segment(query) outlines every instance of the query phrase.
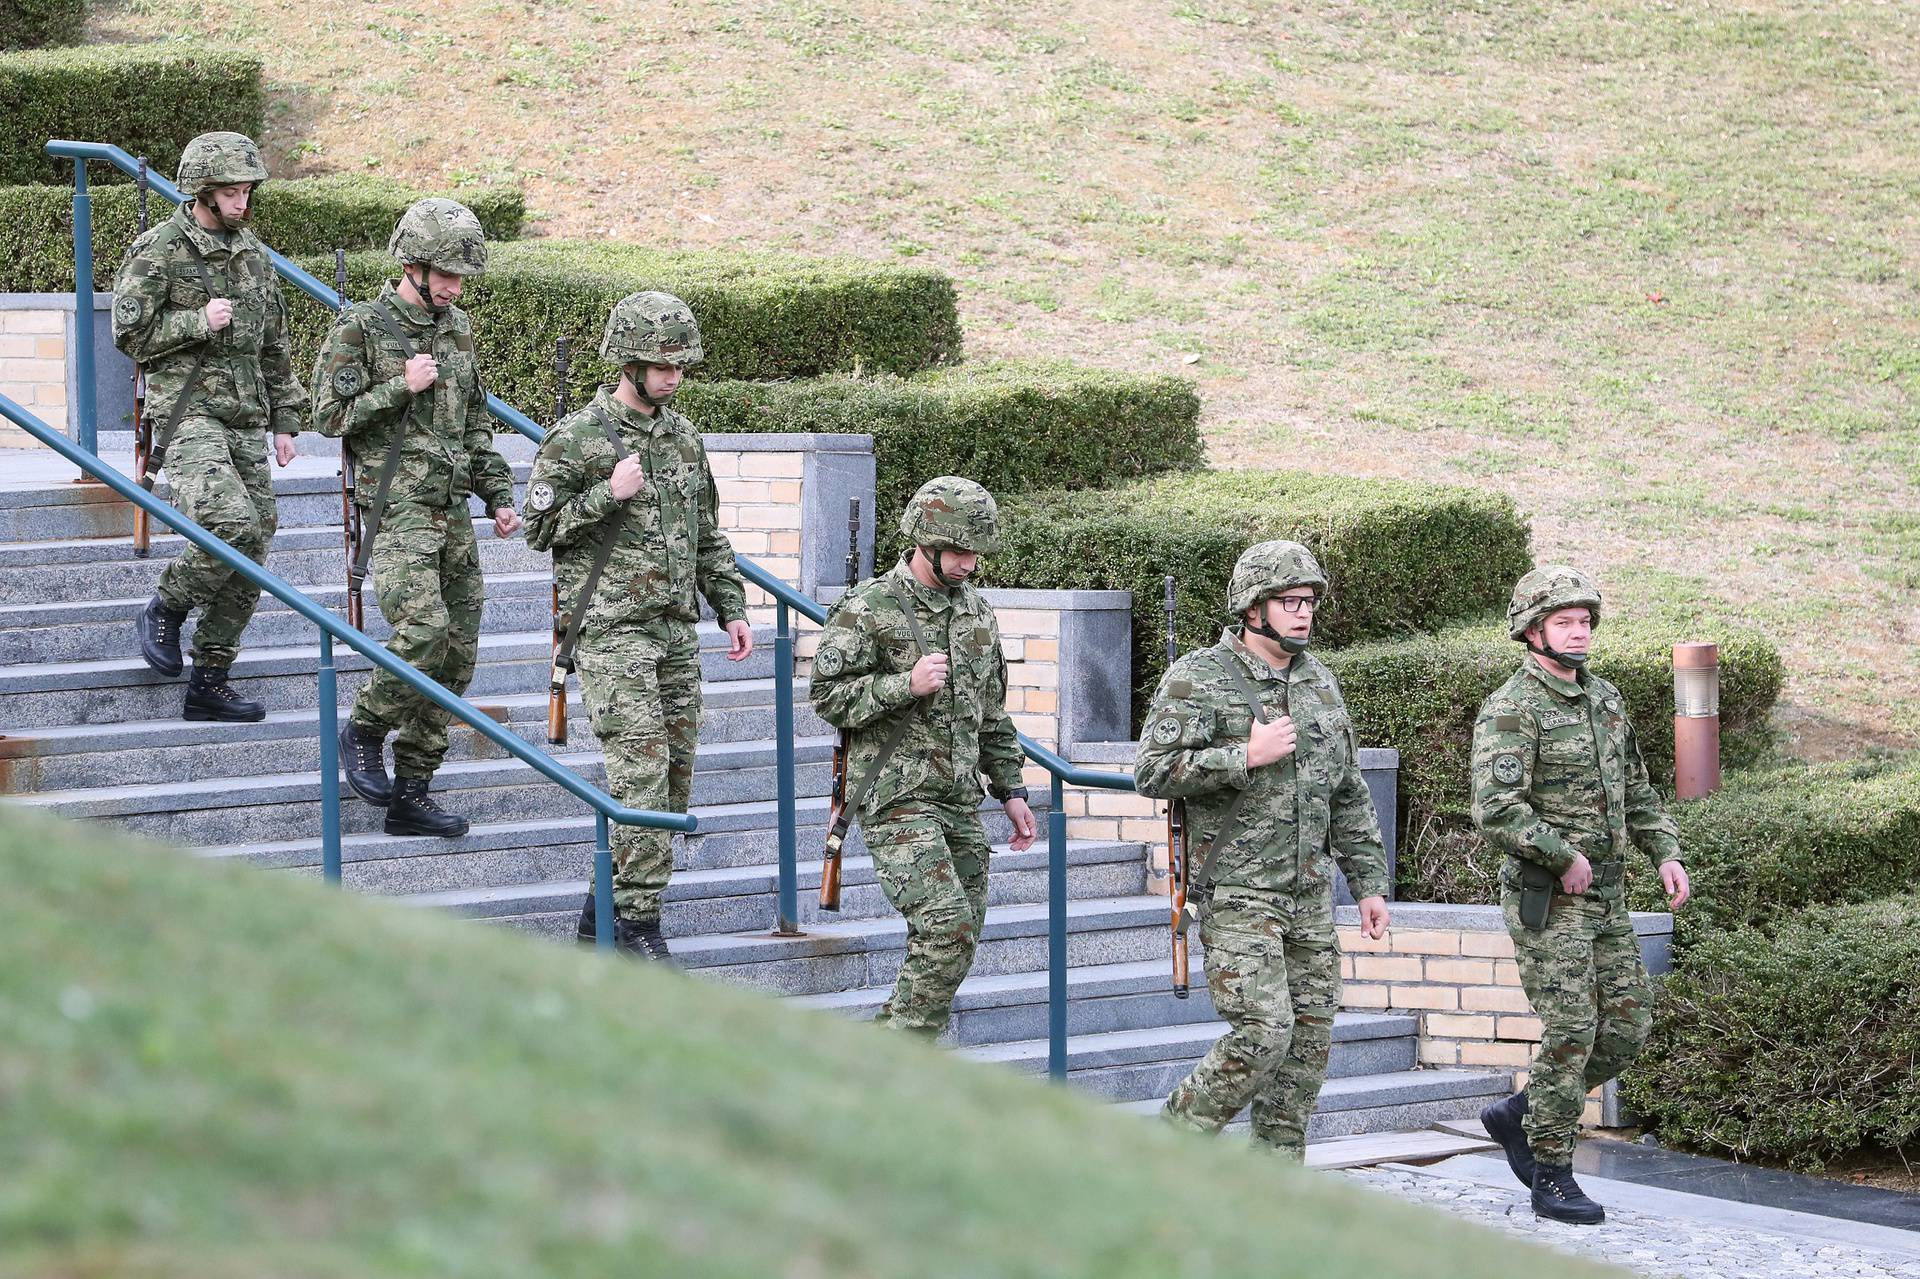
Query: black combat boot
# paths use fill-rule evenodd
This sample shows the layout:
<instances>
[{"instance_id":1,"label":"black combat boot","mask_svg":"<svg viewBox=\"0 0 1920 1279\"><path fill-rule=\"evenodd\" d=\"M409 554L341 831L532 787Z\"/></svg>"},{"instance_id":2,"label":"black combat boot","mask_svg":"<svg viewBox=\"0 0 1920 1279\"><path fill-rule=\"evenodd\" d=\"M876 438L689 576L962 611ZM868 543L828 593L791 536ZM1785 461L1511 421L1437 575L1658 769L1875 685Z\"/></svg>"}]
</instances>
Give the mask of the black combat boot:
<instances>
[{"instance_id":1,"label":"black combat boot","mask_svg":"<svg viewBox=\"0 0 1920 1279\"><path fill-rule=\"evenodd\" d=\"M639 959L664 963L670 961L670 953L658 919L641 921L622 918L616 919L616 949Z\"/></svg>"},{"instance_id":2,"label":"black combat boot","mask_svg":"<svg viewBox=\"0 0 1920 1279\"><path fill-rule=\"evenodd\" d=\"M256 722L264 719L266 711L262 702L244 699L229 682L227 669L196 664L192 670L184 701L184 719L192 721Z\"/></svg>"},{"instance_id":3,"label":"black combat boot","mask_svg":"<svg viewBox=\"0 0 1920 1279\"><path fill-rule=\"evenodd\" d=\"M178 676L183 668L181 649L181 630L187 614L168 609L156 594L136 620L136 633L142 658L155 672L168 677Z\"/></svg>"},{"instance_id":4,"label":"black combat boot","mask_svg":"<svg viewBox=\"0 0 1920 1279\"><path fill-rule=\"evenodd\" d=\"M429 779L398 777L394 781L384 826L386 834L449 837L464 835L469 829L466 819L444 811L428 794Z\"/></svg>"},{"instance_id":5,"label":"black combat boot","mask_svg":"<svg viewBox=\"0 0 1920 1279\"><path fill-rule=\"evenodd\" d=\"M366 802L382 808L388 807L392 799L392 785L384 765L384 737L375 737L359 730L350 718L340 731L339 744L346 779L351 790Z\"/></svg>"},{"instance_id":6,"label":"black combat boot","mask_svg":"<svg viewBox=\"0 0 1920 1279\"><path fill-rule=\"evenodd\" d=\"M1511 1170L1522 1185L1531 1188L1534 1184L1535 1161L1520 1119L1529 1111L1526 1093L1522 1091L1480 1110L1479 1118L1491 1139L1501 1146Z\"/></svg>"},{"instance_id":7,"label":"black combat boot","mask_svg":"<svg viewBox=\"0 0 1920 1279\"><path fill-rule=\"evenodd\" d=\"M1604 1221L1605 1213L1601 1205L1589 1198L1574 1179L1571 1166L1552 1166L1537 1164L1532 1183L1532 1206L1537 1215L1569 1224L1596 1225Z\"/></svg>"},{"instance_id":8,"label":"black combat boot","mask_svg":"<svg viewBox=\"0 0 1920 1279\"><path fill-rule=\"evenodd\" d=\"M597 945L597 929L596 896L593 891L589 891L586 896L581 915L577 926L576 939L581 945L591 947Z\"/></svg>"}]
</instances>

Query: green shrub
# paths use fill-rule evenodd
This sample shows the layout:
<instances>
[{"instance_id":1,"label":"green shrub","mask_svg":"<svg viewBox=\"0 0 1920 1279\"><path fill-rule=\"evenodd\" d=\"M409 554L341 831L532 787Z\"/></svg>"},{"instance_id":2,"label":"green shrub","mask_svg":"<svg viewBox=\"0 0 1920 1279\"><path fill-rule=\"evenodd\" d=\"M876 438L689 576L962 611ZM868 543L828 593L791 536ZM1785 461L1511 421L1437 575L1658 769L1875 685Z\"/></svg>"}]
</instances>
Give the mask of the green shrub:
<instances>
[{"instance_id":1,"label":"green shrub","mask_svg":"<svg viewBox=\"0 0 1920 1279\"><path fill-rule=\"evenodd\" d=\"M1825 907L1780 916L1769 925L1711 933L1688 948L1678 969L1663 983L1648 1051L1623 1080L1623 1098L1669 1141L1744 1158L1762 1157L1812 1169L1863 1147L1901 1148L1920 1136L1920 896L1909 893L1868 903Z\"/></svg>"},{"instance_id":2,"label":"green shrub","mask_svg":"<svg viewBox=\"0 0 1920 1279\"><path fill-rule=\"evenodd\" d=\"M13 50L77 44L82 38L86 15L86 0L9 0L0 6L0 49Z\"/></svg>"},{"instance_id":3,"label":"green shrub","mask_svg":"<svg viewBox=\"0 0 1920 1279\"><path fill-rule=\"evenodd\" d=\"M100 46L0 54L0 183L58 182L71 179L71 161L48 156L43 149L49 139L107 142L147 158L163 172L172 173L185 143L208 130L235 130L258 138L263 120L262 62L255 56L166 45L162 46ZM118 178L118 173L93 164L89 175L95 179Z\"/></svg>"},{"instance_id":4,"label":"green shrub","mask_svg":"<svg viewBox=\"0 0 1920 1279\"><path fill-rule=\"evenodd\" d=\"M1166 666L1162 580L1175 575L1178 607L1176 628L1181 649L1214 642L1226 620L1226 590L1236 558L1252 542L1281 537L1301 541L1312 549L1330 578L1331 592L1315 625L1318 642L1329 647L1432 627L1503 604L1515 580L1530 567L1527 526L1506 497L1467 489L1275 471L1211 471L1145 480L1102 491L1033 493L1003 502L1004 550L987 561L988 580L995 586L1131 590L1135 595L1133 661L1136 723Z\"/></svg>"},{"instance_id":5,"label":"green shrub","mask_svg":"<svg viewBox=\"0 0 1920 1279\"><path fill-rule=\"evenodd\" d=\"M1398 749L1401 846L1398 892L1405 899L1464 903L1497 901L1496 874L1501 857L1471 831L1468 765L1472 730L1481 702L1513 674L1525 653L1497 624L1451 628L1435 635L1358 646L1322 655L1340 681L1363 744ZM1705 638L1720 643L1723 758L1732 768L1755 762L1772 747L1769 720L1785 672L1777 649L1756 633L1638 621L1615 614L1597 632L1592 671L1619 686L1652 776L1661 785L1670 783L1673 766L1671 646L1679 640Z\"/></svg>"},{"instance_id":6,"label":"green shrub","mask_svg":"<svg viewBox=\"0 0 1920 1279\"><path fill-rule=\"evenodd\" d=\"M1806 906L1864 901L1906 889L1920 882L1920 758L1909 757L1817 766L1800 765L1730 774L1722 791L1676 809L1693 887L1693 901L1676 916L1677 942L1686 947L1710 930L1768 925L1771 920ZM1659 910L1652 887L1641 885L1636 905Z\"/></svg>"},{"instance_id":7,"label":"green shrub","mask_svg":"<svg viewBox=\"0 0 1920 1279\"><path fill-rule=\"evenodd\" d=\"M966 365L912 377L834 378L782 383L693 383L683 393L683 407L706 432L849 432L873 435L877 475L877 556L884 565L902 549L897 523L908 498L925 480L941 474L964 474L1003 497L1038 487L1084 489L1152 473L1188 469L1200 465L1199 402L1190 384L1180 378L1103 372L1057 362Z\"/></svg>"},{"instance_id":8,"label":"green shrub","mask_svg":"<svg viewBox=\"0 0 1920 1279\"><path fill-rule=\"evenodd\" d=\"M350 174L270 181L260 189L254 230L269 246L291 255L330 253L335 246L357 251L384 246L403 209L427 193L392 179ZM0 186L0 291L29 292L69 291L73 288L72 189L67 185ZM138 229L136 187L118 184L92 189L91 210L95 285L106 290ZM524 198L517 187L486 186L453 190L450 194L473 209L491 239L517 238L524 218ZM155 194L149 198L150 223L172 216L172 204Z\"/></svg>"},{"instance_id":9,"label":"green shrub","mask_svg":"<svg viewBox=\"0 0 1920 1279\"><path fill-rule=\"evenodd\" d=\"M491 255L488 273L472 284L460 303L470 311L489 389L543 423L552 417L554 343L561 335L569 338L574 404L597 383L617 375L597 354L607 315L614 303L631 292L652 288L674 293L690 303L701 325L706 357L695 376L711 379L805 377L852 370L904 373L959 359L960 332L953 282L936 271L843 259L813 259L781 254L653 251L606 243L535 240L498 246ZM353 255L348 264L353 297L368 296L396 269L383 252ZM318 307L295 306L294 321L306 364L330 321ZM331 257L301 264L331 281Z\"/></svg>"}]
</instances>

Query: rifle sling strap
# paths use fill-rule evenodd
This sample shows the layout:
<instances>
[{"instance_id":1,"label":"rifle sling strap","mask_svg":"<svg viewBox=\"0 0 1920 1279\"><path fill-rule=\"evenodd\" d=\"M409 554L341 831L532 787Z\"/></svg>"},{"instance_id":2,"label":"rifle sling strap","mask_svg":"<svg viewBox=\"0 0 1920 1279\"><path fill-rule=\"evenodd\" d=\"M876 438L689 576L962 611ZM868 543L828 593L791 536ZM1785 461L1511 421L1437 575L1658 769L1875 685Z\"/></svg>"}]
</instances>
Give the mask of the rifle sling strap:
<instances>
[{"instance_id":1,"label":"rifle sling strap","mask_svg":"<svg viewBox=\"0 0 1920 1279\"><path fill-rule=\"evenodd\" d=\"M837 811L829 839L830 845L834 836L843 837L853 816L865 801L879 775L903 741L925 700L916 699L914 703L896 722L890 730L873 762ZM889 588L908 622L916 650L923 658L928 652L927 644L910 596L898 578L890 581Z\"/></svg>"},{"instance_id":2,"label":"rifle sling strap","mask_svg":"<svg viewBox=\"0 0 1920 1279\"><path fill-rule=\"evenodd\" d=\"M144 461L138 481L142 488L151 491L156 483L172 440L191 400L198 388L214 343L214 335L210 333L197 352L187 378L173 404L158 439L154 441ZM201 251L190 235L183 233L179 238L193 259L210 300L216 296L211 272Z\"/></svg>"},{"instance_id":3,"label":"rifle sling strap","mask_svg":"<svg viewBox=\"0 0 1920 1279\"><path fill-rule=\"evenodd\" d=\"M1223 816L1219 829L1207 845L1197 874L1192 877L1191 884L1204 893L1210 885L1217 854L1237 835L1241 809L1251 785L1247 788L1236 792ZM1238 661L1217 647L1209 651L1209 655L1235 685L1255 721L1265 723L1266 719L1258 693Z\"/></svg>"},{"instance_id":4,"label":"rifle sling strap","mask_svg":"<svg viewBox=\"0 0 1920 1279\"><path fill-rule=\"evenodd\" d=\"M410 404L400 415L387 455L383 462L377 481L373 500L350 572L350 581L363 581L401 458L411 414ZM383 297L372 307L372 313L387 333L401 348L404 360L410 361L416 353L411 342L400 327L387 300Z\"/></svg>"},{"instance_id":5,"label":"rifle sling strap","mask_svg":"<svg viewBox=\"0 0 1920 1279\"><path fill-rule=\"evenodd\" d=\"M575 599L563 638L553 657L555 687L564 686L564 673L573 669L573 658L589 603L610 559L624 512L623 506L617 508L603 520L586 578ZM596 400L589 407L612 447L616 467L628 454L614 424Z\"/></svg>"}]
</instances>

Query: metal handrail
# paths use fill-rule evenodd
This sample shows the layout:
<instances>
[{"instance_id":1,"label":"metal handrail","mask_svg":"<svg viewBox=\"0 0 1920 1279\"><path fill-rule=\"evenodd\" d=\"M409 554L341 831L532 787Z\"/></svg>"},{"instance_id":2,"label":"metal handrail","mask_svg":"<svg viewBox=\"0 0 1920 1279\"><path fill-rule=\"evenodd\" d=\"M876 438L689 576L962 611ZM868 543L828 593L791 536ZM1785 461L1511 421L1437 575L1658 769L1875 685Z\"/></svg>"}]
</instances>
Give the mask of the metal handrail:
<instances>
[{"instance_id":1,"label":"metal handrail","mask_svg":"<svg viewBox=\"0 0 1920 1279\"><path fill-rule=\"evenodd\" d=\"M775 674L776 690L777 819L779 824L778 933L797 935L796 794L793 711L794 637L792 611L823 625L828 610L742 554L734 559L744 577L776 600ZM1027 758L1049 772L1049 1075L1063 1080L1066 1072L1066 844L1064 785L1134 792L1134 780L1127 775L1080 768L1022 732L1017 739ZM78 318L90 314L92 305L91 222L84 163L102 161L133 177L141 171L138 160L111 144L52 139L45 146L46 153L75 160L76 333L85 331ZM76 342L76 373L79 381L78 434L88 456L95 452L96 430L92 343ZM266 252L279 275L312 299L333 310L340 309L334 290L270 247ZM547 432L513 406L488 393L485 406L496 419L539 445ZM610 936L611 889L600 877L597 858L596 883L601 945ZM184 199L175 184L147 169L149 188L177 204ZM533 762L520 748L540 755L557 770L567 772L540 752L501 730L519 757ZM609 813L603 809L597 822L603 851ZM398 674L412 669L379 649ZM490 736L494 725L468 720ZM251 577L254 566L243 558L238 566ZM691 830L693 819L689 816L673 828ZM667 826L668 822L635 822L631 824ZM323 626L323 655L329 651ZM63 437L55 448L69 449ZM280 580L257 569L264 579Z\"/></svg>"}]
</instances>

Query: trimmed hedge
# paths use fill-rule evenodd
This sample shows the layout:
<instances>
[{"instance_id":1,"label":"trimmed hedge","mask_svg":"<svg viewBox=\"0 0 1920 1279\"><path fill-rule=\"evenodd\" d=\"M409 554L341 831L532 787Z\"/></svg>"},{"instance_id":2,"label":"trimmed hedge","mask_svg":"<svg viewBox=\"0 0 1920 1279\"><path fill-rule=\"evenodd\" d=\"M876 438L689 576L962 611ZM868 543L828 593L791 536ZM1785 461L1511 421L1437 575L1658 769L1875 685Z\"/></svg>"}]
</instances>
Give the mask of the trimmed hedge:
<instances>
[{"instance_id":1,"label":"trimmed hedge","mask_svg":"<svg viewBox=\"0 0 1920 1279\"><path fill-rule=\"evenodd\" d=\"M77 44L82 39L87 9L86 0L7 0L0 7L0 49L13 50Z\"/></svg>"},{"instance_id":2,"label":"trimmed hedge","mask_svg":"<svg viewBox=\"0 0 1920 1279\"><path fill-rule=\"evenodd\" d=\"M877 475L876 556L883 566L904 549L897 523L908 499L925 480L944 473L968 476L1003 498L1040 486L1084 489L1149 474L1197 468L1202 460L1198 397L1185 379L1092 370L1060 362L970 364L913 377L833 378L788 383L702 382L687 385L682 406L706 432L847 432L873 435Z\"/></svg>"},{"instance_id":3,"label":"trimmed hedge","mask_svg":"<svg viewBox=\"0 0 1920 1279\"><path fill-rule=\"evenodd\" d=\"M357 251L383 247L404 209L427 193L390 178L344 174L269 181L259 193L254 229L264 242L288 255L330 253L335 246ZM29 292L69 291L73 288L72 189L69 185L0 186L0 291ZM93 188L91 206L96 288L107 289L137 231L137 190L130 184ZM454 190L450 194L473 209L492 240L517 238L525 217L524 197L517 187L495 185ZM149 220L155 223L172 215L173 204L155 194L149 198ZM330 263L323 278L332 279Z\"/></svg>"},{"instance_id":4,"label":"trimmed hedge","mask_svg":"<svg viewBox=\"0 0 1920 1279\"><path fill-rule=\"evenodd\" d=\"M1898 1149L1920 1139L1920 895L1908 894L1863 904L1817 908L1777 920L1768 927L1715 932L1689 948L1679 969L1664 981L1648 1052L1623 1078L1623 1099L1672 1142L1747 1158L1764 1157L1811 1169L1865 1147Z\"/></svg>"},{"instance_id":5,"label":"trimmed hedge","mask_svg":"<svg viewBox=\"0 0 1920 1279\"><path fill-rule=\"evenodd\" d=\"M1398 749L1401 846L1397 893L1407 900L1465 903L1498 901L1498 855L1471 828L1468 766L1472 730L1481 702L1511 676L1525 654L1497 624L1452 628L1435 635L1352 647L1321 655L1339 679L1363 744ZM1673 766L1671 646L1678 640L1706 638L1720 643L1723 758L1732 768L1756 762L1771 749L1770 715L1785 675L1782 660L1771 643L1755 633L1636 621L1613 614L1597 632L1592 670L1620 687L1653 779L1662 786L1670 783Z\"/></svg>"},{"instance_id":6,"label":"trimmed hedge","mask_svg":"<svg viewBox=\"0 0 1920 1279\"><path fill-rule=\"evenodd\" d=\"M1515 580L1530 567L1527 526L1507 497L1468 489L1277 471L1213 471L1151 479L1098 492L1038 492L1002 503L1003 550L986 562L986 579L994 586L1126 590L1134 591L1133 654L1136 723L1166 666L1163 600L1163 577L1176 576L1176 631L1181 649L1212 643L1227 620L1225 601L1232 568L1242 550L1255 541L1286 538L1309 545L1329 576L1332 589L1315 626L1318 643L1330 647L1433 627L1503 605Z\"/></svg>"},{"instance_id":7,"label":"trimmed hedge","mask_svg":"<svg viewBox=\"0 0 1920 1279\"><path fill-rule=\"evenodd\" d=\"M186 142L208 130L233 130L260 137L264 112L261 59L250 55L172 45L151 46L97 46L0 54L0 183L70 182L72 162L47 155L43 146L51 138L114 143L134 155L144 155L163 172L172 173ZM95 164L89 176L100 181L119 178Z\"/></svg>"},{"instance_id":8,"label":"trimmed hedge","mask_svg":"<svg viewBox=\"0 0 1920 1279\"><path fill-rule=\"evenodd\" d=\"M550 418L554 399L553 350L557 337L569 338L574 404L595 385L617 375L597 354L608 311L617 300L635 291L658 288L687 300L700 321L707 357L696 373L706 379L772 379L856 371L907 373L959 359L960 328L952 279L936 271L836 258L813 259L784 254L650 251L611 243L539 240L499 245L490 256L489 271L468 289L460 305L470 310L488 388L542 422ZM350 287L355 298L370 295L397 270L384 253L364 253L349 259ZM294 324L308 362L330 319L316 306L295 306ZM301 264L331 281L331 256Z\"/></svg>"},{"instance_id":9,"label":"trimmed hedge","mask_svg":"<svg viewBox=\"0 0 1920 1279\"><path fill-rule=\"evenodd\" d=\"M1684 948L1711 930L1766 926L1781 915L1807 906L1859 902L1905 890L1920 882L1920 756L1816 766L1802 765L1731 775L1722 791L1676 809L1693 887L1693 900L1676 916L1677 942ZM1635 906L1658 910L1656 885L1638 884Z\"/></svg>"}]
</instances>

